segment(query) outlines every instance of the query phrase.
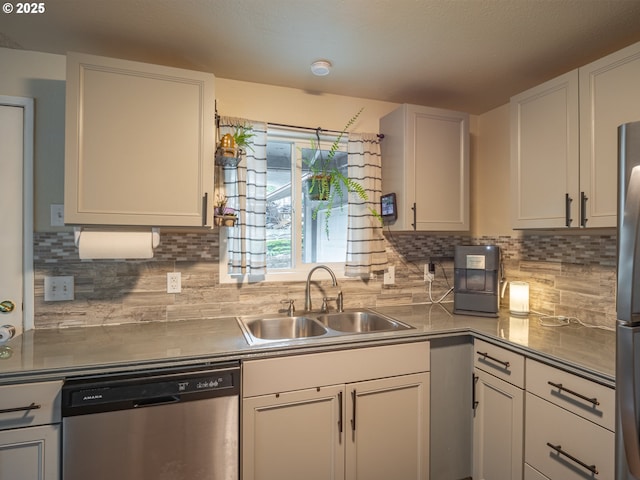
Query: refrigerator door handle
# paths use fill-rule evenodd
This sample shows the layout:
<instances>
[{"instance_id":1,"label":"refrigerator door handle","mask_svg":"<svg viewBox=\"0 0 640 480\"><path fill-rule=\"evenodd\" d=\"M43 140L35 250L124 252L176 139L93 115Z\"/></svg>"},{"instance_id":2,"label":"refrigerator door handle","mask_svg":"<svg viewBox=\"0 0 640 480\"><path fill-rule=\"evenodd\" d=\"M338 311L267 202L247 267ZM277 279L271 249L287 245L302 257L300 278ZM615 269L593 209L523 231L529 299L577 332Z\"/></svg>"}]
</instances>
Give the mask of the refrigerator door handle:
<instances>
[{"instance_id":1,"label":"refrigerator door handle","mask_svg":"<svg viewBox=\"0 0 640 480\"><path fill-rule=\"evenodd\" d=\"M635 288L636 266L640 260L640 242L638 241L640 224L640 165L632 169L629 180L625 203L625 209L623 218L619 219L619 238L617 296L617 318L628 323L632 322L634 313L640 309L636 308Z\"/></svg>"},{"instance_id":2,"label":"refrigerator door handle","mask_svg":"<svg viewBox=\"0 0 640 480\"><path fill-rule=\"evenodd\" d=\"M633 359L635 354L635 337L637 328L627 326L619 324L617 328L617 346L616 359L617 363L616 376L616 390L619 424L622 431L624 453L629 471L636 479L640 479L640 442L638 428L638 416L636 398L636 382Z\"/></svg>"}]
</instances>

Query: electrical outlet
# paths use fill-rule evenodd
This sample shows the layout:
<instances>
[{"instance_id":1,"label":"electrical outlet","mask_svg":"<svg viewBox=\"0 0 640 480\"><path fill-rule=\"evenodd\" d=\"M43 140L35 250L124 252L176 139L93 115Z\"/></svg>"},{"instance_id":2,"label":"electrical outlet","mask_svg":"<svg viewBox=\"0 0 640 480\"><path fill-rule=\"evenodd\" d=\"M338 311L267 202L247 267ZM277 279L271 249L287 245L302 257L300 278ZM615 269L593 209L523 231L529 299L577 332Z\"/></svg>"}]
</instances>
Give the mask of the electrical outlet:
<instances>
[{"instance_id":1,"label":"electrical outlet","mask_svg":"<svg viewBox=\"0 0 640 480\"><path fill-rule=\"evenodd\" d=\"M395 266L389 266L384 274L384 279L383 284L388 285L393 285L395 282Z\"/></svg>"},{"instance_id":2,"label":"electrical outlet","mask_svg":"<svg viewBox=\"0 0 640 480\"><path fill-rule=\"evenodd\" d=\"M427 282L431 282L434 280L435 274L429 271L429 264L425 264L424 267L424 281Z\"/></svg>"},{"instance_id":3,"label":"electrical outlet","mask_svg":"<svg viewBox=\"0 0 640 480\"><path fill-rule=\"evenodd\" d=\"M167 272L167 293L181 293L181 272Z\"/></svg>"},{"instance_id":4,"label":"electrical outlet","mask_svg":"<svg viewBox=\"0 0 640 480\"><path fill-rule=\"evenodd\" d=\"M57 276L53 277L45 276L44 281L44 301L63 301L74 300L74 276Z\"/></svg>"}]
</instances>

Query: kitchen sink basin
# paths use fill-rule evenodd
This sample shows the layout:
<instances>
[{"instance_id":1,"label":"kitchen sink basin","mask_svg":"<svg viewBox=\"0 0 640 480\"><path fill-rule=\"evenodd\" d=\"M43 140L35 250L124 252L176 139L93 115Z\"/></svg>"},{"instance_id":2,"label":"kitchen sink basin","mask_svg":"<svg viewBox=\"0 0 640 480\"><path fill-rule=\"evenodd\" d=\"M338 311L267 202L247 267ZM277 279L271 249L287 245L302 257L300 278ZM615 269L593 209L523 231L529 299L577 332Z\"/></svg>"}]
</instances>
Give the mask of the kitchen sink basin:
<instances>
[{"instance_id":1,"label":"kitchen sink basin","mask_svg":"<svg viewBox=\"0 0 640 480\"><path fill-rule=\"evenodd\" d=\"M291 317L279 315L261 315L237 317L238 323L249 345L282 341L305 340L316 338L334 337L357 334L384 332L412 329L412 327L389 317L368 310L355 310L343 312L322 314L316 313L305 313L304 315Z\"/></svg>"},{"instance_id":2,"label":"kitchen sink basin","mask_svg":"<svg viewBox=\"0 0 640 480\"><path fill-rule=\"evenodd\" d=\"M286 317L267 317L262 316L247 318L248 317L239 318L239 323L246 338L248 334L255 339L264 340L282 340L297 339L313 337L324 335L327 333L327 329L315 319L304 316ZM250 341L250 343L255 343L255 341Z\"/></svg>"},{"instance_id":3,"label":"kitchen sink basin","mask_svg":"<svg viewBox=\"0 0 640 480\"><path fill-rule=\"evenodd\" d=\"M321 315L317 317L321 323L330 329L340 332L358 333L379 332L385 331L410 329L412 327L385 316L380 315L376 313L367 311L350 311Z\"/></svg>"}]
</instances>

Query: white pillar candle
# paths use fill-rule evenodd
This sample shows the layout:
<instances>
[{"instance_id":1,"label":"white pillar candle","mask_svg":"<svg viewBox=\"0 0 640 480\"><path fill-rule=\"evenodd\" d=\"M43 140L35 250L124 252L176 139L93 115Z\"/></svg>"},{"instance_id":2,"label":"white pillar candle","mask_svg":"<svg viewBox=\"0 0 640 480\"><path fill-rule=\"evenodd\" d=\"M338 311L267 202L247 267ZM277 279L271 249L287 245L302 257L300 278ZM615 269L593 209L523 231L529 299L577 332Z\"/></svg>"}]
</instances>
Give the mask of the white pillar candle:
<instances>
[{"instance_id":1,"label":"white pillar candle","mask_svg":"<svg viewBox=\"0 0 640 480\"><path fill-rule=\"evenodd\" d=\"M529 315L529 285L527 282L513 281L510 284L510 313L516 315Z\"/></svg>"}]
</instances>

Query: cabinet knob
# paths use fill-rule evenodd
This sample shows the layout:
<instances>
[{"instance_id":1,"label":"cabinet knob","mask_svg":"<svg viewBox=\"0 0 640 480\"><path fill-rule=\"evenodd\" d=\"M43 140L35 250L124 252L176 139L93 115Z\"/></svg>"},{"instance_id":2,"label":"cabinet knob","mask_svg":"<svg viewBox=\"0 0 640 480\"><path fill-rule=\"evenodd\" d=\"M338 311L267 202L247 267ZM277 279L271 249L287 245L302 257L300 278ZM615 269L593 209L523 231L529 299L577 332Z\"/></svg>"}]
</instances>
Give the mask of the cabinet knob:
<instances>
[{"instance_id":1,"label":"cabinet knob","mask_svg":"<svg viewBox=\"0 0 640 480\"><path fill-rule=\"evenodd\" d=\"M10 300L6 300L1 302L0 303L0 313L8 313L12 312L15 308L15 304L11 301Z\"/></svg>"}]
</instances>

